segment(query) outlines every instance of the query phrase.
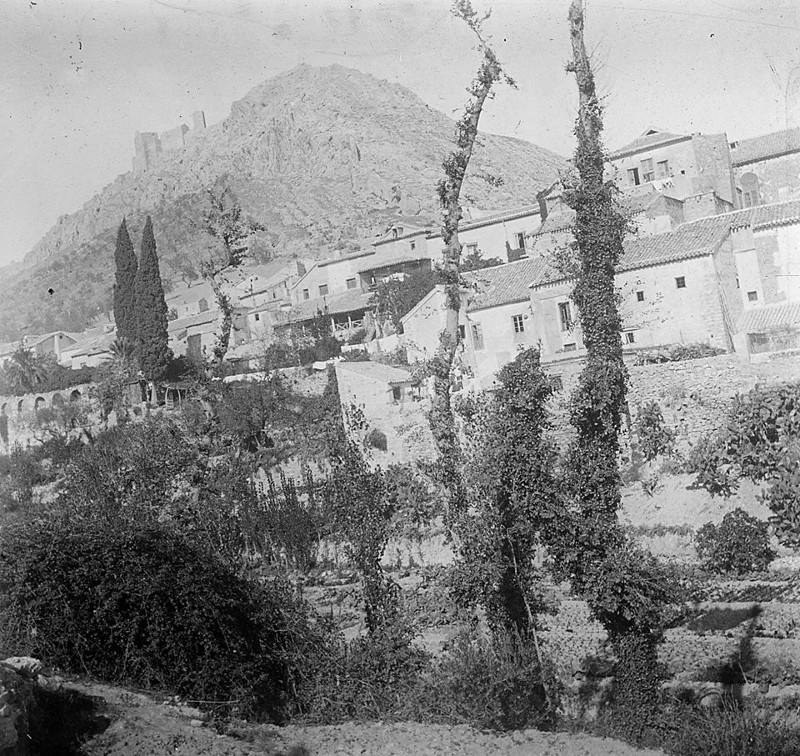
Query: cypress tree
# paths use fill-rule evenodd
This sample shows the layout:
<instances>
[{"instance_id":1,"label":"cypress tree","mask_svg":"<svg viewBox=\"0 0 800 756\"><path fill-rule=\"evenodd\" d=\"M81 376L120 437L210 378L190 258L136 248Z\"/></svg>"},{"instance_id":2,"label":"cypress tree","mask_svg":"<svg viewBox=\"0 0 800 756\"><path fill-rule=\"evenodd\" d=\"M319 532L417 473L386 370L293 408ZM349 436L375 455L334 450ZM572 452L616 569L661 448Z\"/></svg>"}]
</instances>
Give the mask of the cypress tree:
<instances>
[{"instance_id":1,"label":"cypress tree","mask_svg":"<svg viewBox=\"0 0 800 756\"><path fill-rule=\"evenodd\" d=\"M115 253L115 265L116 269L113 306L118 339L135 344L137 336L137 327L135 303L135 289L138 264L124 217L118 230Z\"/></svg>"},{"instance_id":2,"label":"cypress tree","mask_svg":"<svg viewBox=\"0 0 800 756\"><path fill-rule=\"evenodd\" d=\"M151 382L162 378L172 357L168 344L167 317L167 307L161 280L151 217L148 216L144 228L135 288L139 362L145 378Z\"/></svg>"}]
</instances>

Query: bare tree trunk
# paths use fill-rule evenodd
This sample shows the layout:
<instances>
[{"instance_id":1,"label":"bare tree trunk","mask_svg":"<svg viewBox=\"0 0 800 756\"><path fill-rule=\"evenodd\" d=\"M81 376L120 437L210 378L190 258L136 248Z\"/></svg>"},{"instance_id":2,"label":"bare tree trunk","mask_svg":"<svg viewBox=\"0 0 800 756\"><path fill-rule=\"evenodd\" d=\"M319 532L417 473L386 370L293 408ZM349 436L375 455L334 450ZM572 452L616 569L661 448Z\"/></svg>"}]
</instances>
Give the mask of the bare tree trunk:
<instances>
[{"instance_id":1,"label":"bare tree trunk","mask_svg":"<svg viewBox=\"0 0 800 756\"><path fill-rule=\"evenodd\" d=\"M484 38L481 27L482 21L473 10L468 0L462 0L454 5L454 14L463 19L477 36L483 60L469 91L471 96L464 114L457 124L456 140L457 148L443 163L445 178L440 181L437 188L443 216L442 236L445 247L440 271L446 297L446 321L431 368L434 379L434 393L430 415L430 425L439 454L440 478L448 493L447 518L451 523L463 506L465 497L461 473L461 452L451 404L451 375L459 339L459 315L461 307L460 278L461 248L458 234L462 211L460 196L464 179L474 148L481 113L494 85L504 77L502 66ZM513 81L506 76L506 81L513 86Z\"/></svg>"}]
</instances>

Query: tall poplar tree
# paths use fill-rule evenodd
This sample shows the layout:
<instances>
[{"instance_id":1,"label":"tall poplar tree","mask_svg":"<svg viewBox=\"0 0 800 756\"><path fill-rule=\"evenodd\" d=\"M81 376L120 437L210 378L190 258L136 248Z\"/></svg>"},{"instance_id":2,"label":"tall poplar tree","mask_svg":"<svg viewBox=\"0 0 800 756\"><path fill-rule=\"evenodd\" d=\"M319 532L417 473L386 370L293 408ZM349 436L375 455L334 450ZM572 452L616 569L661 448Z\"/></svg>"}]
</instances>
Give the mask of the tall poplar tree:
<instances>
[{"instance_id":1,"label":"tall poplar tree","mask_svg":"<svg viewBox=\"0 0 800 756\"><path fill-rule=\"evenodd\" d=\"M118 339L135 345L137 338L137 318L135 306L135 290L138 264L124 217L118 231L115 252L115 265L116 269L113 306Z\"/></svg>"},{"instance_id":2,"label":"tall poplar tree","mask_svg":"<svg viewBox=\"0 0 800 756\"><path fill-rule=\"evenodd\" d=\"M168 346L167 315L168 311L161 280L151 217L148 215L143 233L135 290L136 318L138 337L138 352L139 364L146 380L155 381L163 377L173 354Z\"/></svg>"}]
</instances>

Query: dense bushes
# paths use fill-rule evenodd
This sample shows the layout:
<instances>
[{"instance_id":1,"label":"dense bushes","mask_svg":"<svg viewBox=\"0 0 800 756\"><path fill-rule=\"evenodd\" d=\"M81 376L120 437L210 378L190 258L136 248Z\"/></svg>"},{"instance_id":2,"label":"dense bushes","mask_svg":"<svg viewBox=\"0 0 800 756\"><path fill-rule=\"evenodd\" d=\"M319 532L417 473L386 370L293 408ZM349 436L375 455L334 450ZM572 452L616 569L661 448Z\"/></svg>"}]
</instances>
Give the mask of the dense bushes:
<instances>
[{"instance_id":1,"label":"dense bushes","mask_svg":"<svg viewBox=\"0 0 800 756\"><path fill-rule=\"evenodd\" d=\"M740 507L726 514L719 527L709 522L699 530L695 537L696 548L705 568L717 572L731 572L742 574L752 571L765 569L776 555L769 545L769 531L768 524L748 515Z\"/></svg>"},{"instance_id":2,"label":"dense bushes","mask_svg":"<svg viewBox=\"0 0 800 756\"><path fill-rule=\"evenodd\" d=\"M435 661L430 673L425 676L414 698L415 717L424 721L449 724L466 723L481 729L511 730L532 727L546 730L552 725L555 713L550 702L553 684L548 672L542 669L533 644L515 633L496 632L491 639L481 637L472 630L455 637L443 655Z\"/></svg>"},{"instance_id":3,"label":"dense bushes","mask_svg":"<svg viewBox=\"0 0 800 756\"><path fill-rule=\"evenodd\" d=\"M176 533L159 526L113 525L59 520L41 521L3 534L0 550L0 582L4 589L7 613L25 621L33 653L62 669L90 674L100 679L171 691L198 702L212 702L244 714L280 719L288 704L291 675L292 636L287 633L287 613L300 611L290 591L275 585L259 587L244 580L210 554L189 544Z\"/></svg>"},{"instance_id":4,"label":"dense bushes","mask_svg":"<svg viewBox=\"0 0 800 756\"><path fill-rule=\"evenodd\" d=\"M765 388L757 388L744 395L735 397L724 430L709 438L701 439L692 450L689 461L689 470L695 473L695 483L713 494L730 495L736 488L740 477L770 484L762 499L774 513L771 522L780 541L789 546L800 545L800 493L798 468L800 464L800 382Z\"/></svg>"},{"instance_id":5,"label":"dense bushes","mask_svg":"<svg viewBox=\"0 0 800 756\"><path fill-rule=\"evenodd\" d=\"M667 737L664 746L667 753L679 756L794 756L800 752L800 731L788 723L749 708L743 710L729 704L721 709L704 710L683 708L674 713L675 723L672 734Z\"/></svg>"}]
</instances>

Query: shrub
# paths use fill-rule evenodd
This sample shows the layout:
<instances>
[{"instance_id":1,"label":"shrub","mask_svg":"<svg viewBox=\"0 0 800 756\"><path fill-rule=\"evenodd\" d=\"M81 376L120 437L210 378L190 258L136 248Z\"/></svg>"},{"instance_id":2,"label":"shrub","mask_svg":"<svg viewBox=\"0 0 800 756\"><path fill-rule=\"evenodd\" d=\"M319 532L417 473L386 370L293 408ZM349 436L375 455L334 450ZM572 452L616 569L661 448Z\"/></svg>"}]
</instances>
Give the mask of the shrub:
<instances>
[{"instance_id":1,"label":"shrub","mask_svg":"<svg viewBox=\"0 0 800 756\"><path fill-rule=\"evenodd\" d=\"M176 502L176 497L182 492L188 496L185 483L194 473L192 466L197 460L197 451L176 424L159 418L153 418L140 423L116 427L100 435L94 444L85 447L72 460L66 468L63 483L62 504L78 515L94 518L111 518L119 516L130 521L156 520L164 515Z\"/></svg>"},{"instance_id":2,"label":"shrub","mask_svg":"<svg viewBox=\"0 0 800 756\"><path fill-rule=\"evenodd\" d=\"M660 455L669 456L673 453L676 434L674 430L665 426L662 412L657 402L653 401L639 407L633 426L642 453L646 461L651 461Z\"/></svg>"},{"instance_id":3,"label":"shrub","mask_svg":"<svg viewBox=\"0 0 800 756\"><path fill-rule=\"evenodd\" d=\"M316 661L322 663L315 671L312 681L306 688L302 703L303 718L310 722L330 724L351 720L401 719L407 717L408 705L419 685L421 673L430 665L430 657L425 651L411 644L409 634L394 626L382 628L366 637L356 638L348 643L340 641L335 654L318 657Z\"/></svg>"},{"instance_id":4,"label":"shrub","mask_svg":"<svg viewBox=\"0 0 800 756\"><path fill-rule=\"evenodd\" d=\"M386 434L378 428L372 428L369 432L366 439L366 443L372 448L385 452L387 451L388 446Z\"/></svg>"},{"instance_id":5,"label":"shrub","mask_svg":"<svg viewBox=\"0 0 800 756\"><path fill-rule=\"evenodd\" d=\"M792 756L800 752L800 731L788 723L760 713L749 708L741 710L729 704L720 710L679 710L674 713L675 724L673 734L668 737L664 745L667 753L677 756L731 756L738 754L749 756Z\"/></svg>"},{"instance_id":6,"label":"shrub","mask_svg":"<svg viewBox=\"0 0 800 756\"><path fill-rule=\"evenodd\" d=\"M542 670L535 648L530 638L524 638L512 633L494 633L492 639L481 637L474 630L463 632L456 636L445 653L436 660L430 673L424 677L413 698L409 702L411 717L420 721L450 724L466 723L480 729L511 730L532 727L546 730L553 722L554 709L546 691L553 685L546 670Z\"/></svg>"},{"instance_id":7,"label":"shrub","mask_svg":"<svg viewBox=\"0 0 800 756\"><path fill-rule=\"evenodd\" d=\"M718 439L702 436L692 447L685 466L686 472L696 476L693 484L708 491L712 496L721 495L727 498L738 488L738 473L732 461Z\"/></svg>"},{"instance_id":8,"label":"shrub","mask_svg":"<svg viewBox=\"0 0 800 756\"><path fill-rule=\"evenodd\" d=\"M636 359L637 364L646 364L688 360L715 356L726 353L725 349L713 346L706 343L693 343L691 344L677 344L662 350L640 353Z\"/></svg>"},{"instance_id":9,"label":"shrub","mask_svg":"<svg viewBox=\"0 0 800 756\"><path fill-rule=\"evenodd\" d=\"M694 537L698 553L705 567L715 572L743 574L752 571L765 569L776 555L769 545L768 524L749 515L739 507L726 515L719 526L707 522Z\"/></svg>"},{"instance_id":10,"label":"shrub","mask_svg":"<svg viewBox=\"0 0 800 756\"><path fill-rule=\"evenodd\" d=\"M107 525L55 519L33 523L4 532L0 549L0 584L4 585L8 615L28 621L27 645L48 663L71 672L89 674L103 680L174 692L198 703L226 703L222 708L242 714L279 719L287 706L295 628L288 615L300 613L289 590L279 585L258 586L241 578L221 562L164 527Z\"/></svg>"},{"instance_id":11,"label":"shrub","mask_svg":"<svg viewBox=\"0 0 800 756\"><path fill-rule=\"evenodd\" d=\"M392 530L394 535L402 537L420 538L425 527L430 525L437 516L443 514L440 502L426 478L410 464L392 464L385 469L386 498L393 512L392 521Z\"/></svg>"},{"instance_id":12,"label":"shrub","mask_svg":"<svg viewBox=\"0 0 800 756\"><path fill-rule=\"evenodd\" d=\"M370 361L370 355L367 349L356 349L354 350L343 351L341 357L344 362L361 362Z\"/></svg>"}]
</instances>

